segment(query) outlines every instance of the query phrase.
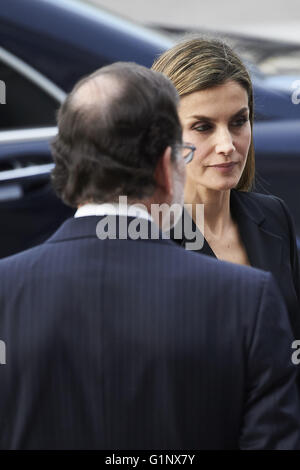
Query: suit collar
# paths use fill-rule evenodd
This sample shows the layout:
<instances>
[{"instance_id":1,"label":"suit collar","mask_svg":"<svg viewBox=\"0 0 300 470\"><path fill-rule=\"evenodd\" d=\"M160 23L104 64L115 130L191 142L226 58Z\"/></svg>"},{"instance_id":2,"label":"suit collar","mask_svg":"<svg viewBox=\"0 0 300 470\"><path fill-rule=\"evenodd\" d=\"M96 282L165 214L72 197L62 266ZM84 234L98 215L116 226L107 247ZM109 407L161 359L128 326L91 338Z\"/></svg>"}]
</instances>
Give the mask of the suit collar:
<instances>
[{"instance_id":1,"label":"suit collar","mask_svg":"<svg viewBox=\"0 0 300 470\"><path fill-rule=\"evenodd\" d=\"M246 249L250 263L254 267L273 272L276 277L280 278L280 274L282 259L282 249L283 241L280 236L273 232L272 228L272 221L269 221L267 216L263 211L259 203L259 199L251 197L251 193L245 193L231 190L231 208L233 217L237 221L241 238Z\"/></svg>"},{"instance_id":2,"label":"suit collar","mask_svg":"<svg viewBox=\"0 0 300 470\"><path fill-rule=\"evenodd\" d=\"M239 219L240 217L244 217L248 218L252 221L259 226L265 221L266 217L259 204L253 198L249 197L250 193L239 191L232 189L230 196L230 205L232 214L234 218Z\"/></svg>"},{"instance_id":3,"label":"suit collar","mask_svg":"<svg viewBox=\"0 0 300 470\"><path fill-rule=\"evenodd\" d=\"M103 217L95 216L90 217L70 218L65 221L57 230L45 243L53 243L73 239L90 237L88 238L96 238L96 228L98 221Z\"/></svg>"},{"instance_id":4,"label":"suit collar","mask_svg":"<svg viewBox=\"0 0 300 470\"><path fill-rule=\"evenodd\" d=\"M66 220L58 229L45 243L53 243L70 240L85 238L90 238L99 239L97 232L98 223L105 219L116 222L116 239L120 239L119 230L123 227L129 228L131 221L138 220L147 231L148 238L155 241L173 244L157 226L149 220L143 219L136 219L133 217L119 216L108 215L110 216L88 216L75 218L73 217ZM127 231L128 239L133 239ZM138 240L143 240L142 238L138 238ZM138 227L136 231L139 231Z\"/></svg>"}]
</instances>

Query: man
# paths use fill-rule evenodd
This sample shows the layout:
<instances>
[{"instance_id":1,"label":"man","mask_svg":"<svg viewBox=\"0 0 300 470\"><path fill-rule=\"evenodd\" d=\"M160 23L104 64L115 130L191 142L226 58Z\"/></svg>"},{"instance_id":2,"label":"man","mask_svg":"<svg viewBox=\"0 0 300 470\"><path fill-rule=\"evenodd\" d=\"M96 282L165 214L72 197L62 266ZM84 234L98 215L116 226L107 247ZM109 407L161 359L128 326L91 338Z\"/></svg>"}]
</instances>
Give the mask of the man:
<instances>
[{"instance_id":1,"label":"man","mask_svg":"<svg viewBox=\"0 0 300 470\"><path fill-rule=\"evenodd\" d=\"M285 308L269 274L248 268L221 262L183 250L155 229L167 217L151 215L153 205L182 204L185 167L180 125L177 114L177 94L170 82L162 75L134 64L118 63L103 68L79 82L61 107L58 117L59 133L52 149L56 165L53 175L54 186L64 201L79 210L46 243L0 262L0 336L6 348L5 362L0 367L0 447L6 449L228 449L294 449L299 447L299 405L294 381L296 372L291 360L293 340ZM117 205L120 196L127 197L129 205ZM137 221L144 236L138 237ZM139 208L132 203L142 203L146 209Z\"/></svg>"}]
</instances>

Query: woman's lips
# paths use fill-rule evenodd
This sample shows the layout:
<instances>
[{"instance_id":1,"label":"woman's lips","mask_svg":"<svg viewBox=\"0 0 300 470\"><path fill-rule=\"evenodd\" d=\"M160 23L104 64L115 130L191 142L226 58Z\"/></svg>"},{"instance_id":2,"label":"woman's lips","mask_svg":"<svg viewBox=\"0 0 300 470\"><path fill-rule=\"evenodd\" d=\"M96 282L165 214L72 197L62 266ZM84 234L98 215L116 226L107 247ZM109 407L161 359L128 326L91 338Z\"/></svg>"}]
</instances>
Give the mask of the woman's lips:
<instances>
[{"instance_id":1,"label":"woman's lips","mask_svg":"<svg viewBox=\"0 0 300 470\"><path fill-rule=\"evenodd\" d=\"M228 163L219 164L213 165L209 165L209 167L218 169L219 170L224 172L229 171L238 163L236 162L230 162Z\"/></svg>"}]
</instances>

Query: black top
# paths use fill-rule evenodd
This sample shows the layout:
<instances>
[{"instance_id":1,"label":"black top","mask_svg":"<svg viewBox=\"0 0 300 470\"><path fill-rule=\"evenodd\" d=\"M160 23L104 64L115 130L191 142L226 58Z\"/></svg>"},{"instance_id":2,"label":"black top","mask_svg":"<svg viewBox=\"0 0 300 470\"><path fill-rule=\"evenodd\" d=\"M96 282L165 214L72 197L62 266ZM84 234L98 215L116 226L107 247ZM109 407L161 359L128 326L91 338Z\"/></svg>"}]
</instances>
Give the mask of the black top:
<instances>
[{"instance_id":1,"label":"black top","mask_svg":"<svg viewBox=\"0 0 300 470\"><path fill-rule=\"evenodd\" d=\"M300 286L299 263L294 225L290 214L284 202L275 196L232 190L230 200L231 213L239 228L240 235L248 256L251 266L271 272L278 284L286 302L295 338L300 338ZM203 247L196 252L217 258L215 254L206 240L204 239ZM192 241L186 239L183 232L183 238L174 240L174 230L171 235L174 241L185 247L186 243ZM184 209L183 218L179 223L183 223L185 217L191 218L188 212ZM193 226L193 232L200 234L194 222L191 222Z\"/></svg>"}]
</instances>

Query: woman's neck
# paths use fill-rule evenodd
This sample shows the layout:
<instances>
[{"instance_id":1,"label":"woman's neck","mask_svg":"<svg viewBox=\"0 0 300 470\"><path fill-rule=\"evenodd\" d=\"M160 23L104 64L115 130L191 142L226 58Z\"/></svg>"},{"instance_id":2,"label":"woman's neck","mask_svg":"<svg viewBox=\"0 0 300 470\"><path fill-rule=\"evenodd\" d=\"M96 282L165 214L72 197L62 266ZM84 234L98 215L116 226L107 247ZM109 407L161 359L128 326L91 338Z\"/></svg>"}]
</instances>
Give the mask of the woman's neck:
<instances>
[{"instance_id":1,"label":"woman's neck","mask_svg":"<svg viewBox=\"0 0 300 470\"><path fill-rule=\"evenodd\" d=\"M192 216L195 221L196 208L196 204L204 204L204 230L206 234L217 238L221 237L233 223L230 211L230 190L220 191L212 190L201 187L192 192L186 191L185 194L185 204L192 204Z\"/></svg>"}]
</instances>

